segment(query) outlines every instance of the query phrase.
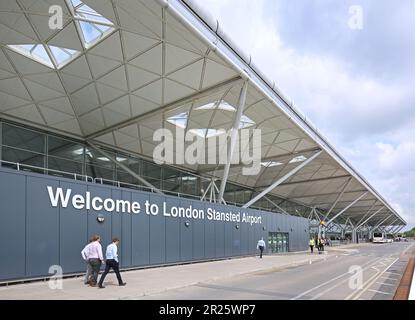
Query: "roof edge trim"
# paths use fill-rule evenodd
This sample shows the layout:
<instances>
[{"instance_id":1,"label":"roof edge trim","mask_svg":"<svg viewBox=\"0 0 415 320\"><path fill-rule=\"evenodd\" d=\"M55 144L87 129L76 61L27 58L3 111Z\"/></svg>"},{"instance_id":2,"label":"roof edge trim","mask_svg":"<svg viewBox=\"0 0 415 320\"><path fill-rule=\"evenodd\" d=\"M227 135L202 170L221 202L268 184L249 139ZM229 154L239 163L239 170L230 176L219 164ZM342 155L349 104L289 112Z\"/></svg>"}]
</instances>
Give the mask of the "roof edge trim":
<instances>
[{"instance_id":1,"label":"roof edge trim","mask_svg":"<svg viewBox=\"0 0 415 320\"><path fill-rule=\"evenodd\" d=\"M207 44L210 49L216 53L235 68L240 73L242 77L248 80L271 101L279 107L285 114L292 121L321 147L325 151L337 161L341 165L358 181L380 200L399 220L406 224L406 222L386 201L360 174L356 171L314 127L310 122L295 109L292 102L287 102L288 99L275 89L275 85L270 85L264 78L259 71L255 69L251 64L248 65L244 59L219 35L205 22L197 14L189 5L182 0L156 0L156 2L192 31L200 40Z\"/></svg>"}]
</instances>

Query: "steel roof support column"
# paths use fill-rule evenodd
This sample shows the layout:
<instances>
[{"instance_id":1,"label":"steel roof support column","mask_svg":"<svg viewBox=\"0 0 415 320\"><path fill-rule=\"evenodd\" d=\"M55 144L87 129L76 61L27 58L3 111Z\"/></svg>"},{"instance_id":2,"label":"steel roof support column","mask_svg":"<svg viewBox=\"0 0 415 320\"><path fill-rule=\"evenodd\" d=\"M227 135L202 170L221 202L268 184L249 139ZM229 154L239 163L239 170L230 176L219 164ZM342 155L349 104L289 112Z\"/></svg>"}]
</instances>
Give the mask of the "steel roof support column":
<instances>
[{"instance_id":1,"label":"steel roof support column","mask_svg":"<svg viewBox=\"0 0 415 320\"><path fill-rule=\"evenodd\" d=\"M345 184L343 188L338 196L328 211L326 215L323 220L325 221L328 217L339 201L342 197L345 191L348 187L350 184L352 180L352 178L351 176Z\"/></svg>"},{"instance_id":2,"label":"steel roof support column","mask_svg":"<svg viewBox=\"0 0 415 320\"><path fill-rule=\"evenodd\" d=\"M319 151L311 157L295 168L279 179L270 186L268 187L259 194L244 205L243 208L247 208L256 202L264 196L274 189L283 182L285 181L311 162L319 156L323 151Z\"/></svg>"},{"instance_id":3,"label":"steel roof support column","mask_svg":"<svg viewBox=\"0 0 415 320\"><path fill-rule=\"evenodd\" d=\"M403 226L399 226L401 227L397 229L393 234L395 235L399 233L405 226L406 225L401 225Z\"/></svg>"},{"instance_id":4,"label":"steel roof support column","mask_svg":"<svg viewBox=\"0 0 415 320\"><path fill-rule=\"evenodd\" d=\"M150 188L157 193L162 195L163 194L160 190L143 178L128 167L118 161L106 152L98 147L92 143L88 141L87 143L95 150L102 155L107 158L116 165L118 166L125 171L138 180L146 186Z\"/></svg>"},{"instance_id":5,"label":"steel roof support column","mask_svg":"<svg viewBox=\"0 0 415 320\"><path fill-rule=\"evenodd\" d=\"M390 216L386 218L376 225L372 230L372 232L379 228L379 226L380 226L392 217Z\"/></svg>"},{"instance_id":6,"label":"steel roof support column","mask_svg":"<svg viewBox=\"0 0 415 320\"><path fill-rule=\"evenodd\" d=\"M396 230L397 230L403 226L400 225L398 225L396 226L389 231L389 233L394 234L395 234Z\"/></svg>"},{"instance_id":7,"label":"steel roof support column","mask_svg":"<svg viewBox=\"0 0 415 320\"><path fill-rule=\"evenodd\" d=\"M376 204L377 202L376 200L375 202L370 208L367 212L356 224L356 226L359 226L362 221L368 216Z\"/></svg>"},{"instance_id":8,"label":"steel roof support column","mask_svg":"<svg viewBox=\"0 0 415 320\"><path fill-rule=\"evenodd\" d=\"M219 194L218 199L219 202L223 202L223 197L228 177L231 163L234 152L235 146L238 141L237 136L240 124L240 120L242 116L246 100L247 89L248 85L248 81L245 81L241 89L239 97L237 110L235 116L234 122L231 133L231 142L230 147L227 151L227 162L224 169L223 176L221 182Z\"/></svg>"},{"instance_id":9,"label":"steel roof support column","mask_svg":"<svg viewBox=\"0 0 415 320\"><path fill-rule=\"evenodd\" d=\"M314 213L314 209L315 211L314 207L312 208L311 209L311 210L308 216L308 218L311 222Z\"/></svg>"},{"instance_id":10,"label":"steel roof support column","mask_svg":"<svg viewBox=\"0 0 415 320\"><path fill-rule=\"evenodd\" d=\"M363 222L357 225L356 229L358 229L365 224L370 220L382 210L384 209L383 207L379 209L368 218Z\"/></svg>"},{"instance_id":11,"label":"steel roof support column","mask_svg":"<svg viewBox=\"0 0 415 320\"><path fill-rule=\"evenodd\" d=\"M394 226L394 224L397 220L398 222L398 219L394 219L392 223L390 223L389 228L387 226L383 228L385 232L386 233L390 233L390 232L393 228L394 230L396 226Z\"/></svg>"},{"instance_id":12,"label":"steel roof support column","mask_svg":"<svg viewBox=\"0 0 415 320\"><path fill-rule=\"evenodd\" d=\"M267 197L265 195L264 198L265 199L273 205L278 209L282 211L281 212L287 215L291 215L290 214L278 205L273 201Z\"/></svg>"},{"instance_id":13,"label":"steel roof support column","mask_svg":"<svg viewBox=\"0 0 415 320\"><path fill-rule=\"evenodd\" d=\"M205 198L212 185L213 179L212 179L208 185L201 198L201 200L202 202Z\"/></svg>"},{"instance_id":14,"label":"steel roof support column","mask_svg":"<svg viewBox=\"0 0 415 320\"><path fill-rule=\"evenodd\" d=\"M397 230L401 229L404 227L401 225L396 225L398 226L394 226L396 227L392 229L394 230L391 230L391 234L396 234Z\"/></svg>"},{"instance_id":15,"label":"steel roof support column","mask_svg":"<svg viewBox=\"0 0 415 320\"><path fill-rule=\"evenodd\" d=\"M368 192L365 192L361 195L351 203L345 208L338 213L327 222L326 225L328 225L338 217L346 211L360 200L365 196L366 196Z\"/></svg>"}]
</instances>

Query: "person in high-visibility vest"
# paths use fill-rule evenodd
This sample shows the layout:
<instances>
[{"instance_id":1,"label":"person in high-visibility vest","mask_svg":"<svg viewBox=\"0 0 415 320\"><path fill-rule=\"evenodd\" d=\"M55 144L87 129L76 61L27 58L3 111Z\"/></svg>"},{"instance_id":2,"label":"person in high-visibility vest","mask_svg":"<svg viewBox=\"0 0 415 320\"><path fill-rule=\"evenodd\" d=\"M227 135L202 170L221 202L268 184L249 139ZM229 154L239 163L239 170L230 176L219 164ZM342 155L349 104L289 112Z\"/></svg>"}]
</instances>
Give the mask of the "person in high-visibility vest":
<instances>
[{"instance_id":1,"label":"person in high-visibility vest","mask_svg":"<svg viewBox=\"0 0 415 320\"><path fill-rule=\"evenodd\" d=\"M315 244L314 238L312 238L309 240L309 244L311 252L312 254L313 252L313 251Z\"/></svg>"}]
</instances>

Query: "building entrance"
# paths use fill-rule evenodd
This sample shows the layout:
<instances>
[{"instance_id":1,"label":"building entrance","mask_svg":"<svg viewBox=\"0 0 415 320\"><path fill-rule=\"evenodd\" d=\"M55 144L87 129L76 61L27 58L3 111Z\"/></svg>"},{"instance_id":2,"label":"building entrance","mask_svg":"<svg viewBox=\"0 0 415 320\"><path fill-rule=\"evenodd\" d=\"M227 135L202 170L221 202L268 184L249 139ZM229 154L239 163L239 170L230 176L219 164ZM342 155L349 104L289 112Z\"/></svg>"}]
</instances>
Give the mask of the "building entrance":
<instances>
[{"instance_id":1,"label":"building entrance","mask_svg":"<svg viewBox=\"0 0 415 320\"><path fill-rule=\"evenodd\" d=\"M268 249L269 253L275 253L288 252L289 250L289 234L287 233L271 232L269 232L268 241Z\"/></svg>"}]
</instances>

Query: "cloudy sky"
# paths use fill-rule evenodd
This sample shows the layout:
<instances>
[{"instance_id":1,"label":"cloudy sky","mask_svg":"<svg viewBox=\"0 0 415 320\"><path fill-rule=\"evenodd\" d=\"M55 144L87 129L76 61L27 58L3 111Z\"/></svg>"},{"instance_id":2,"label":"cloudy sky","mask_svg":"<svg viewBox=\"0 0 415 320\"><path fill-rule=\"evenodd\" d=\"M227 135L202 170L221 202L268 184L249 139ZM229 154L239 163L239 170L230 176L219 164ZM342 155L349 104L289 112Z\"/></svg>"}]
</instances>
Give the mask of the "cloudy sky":
<instances>
[{"instance_id":1,"label":"cloudy sky","mask_svg":"<svg viewBox=\"0 0 415 320\"><path fill-rule=\"evenodd\" d=\"M258 68L276 82L278 86L319 129L336 148L387 200L409 223L408 227L415 226L415 31L415 0L306 0L196 0L199 6L219 20L221 27L245 52L250 54ZM362 20L358 19L362 12Z\"/></svg>"}]
</instances>

